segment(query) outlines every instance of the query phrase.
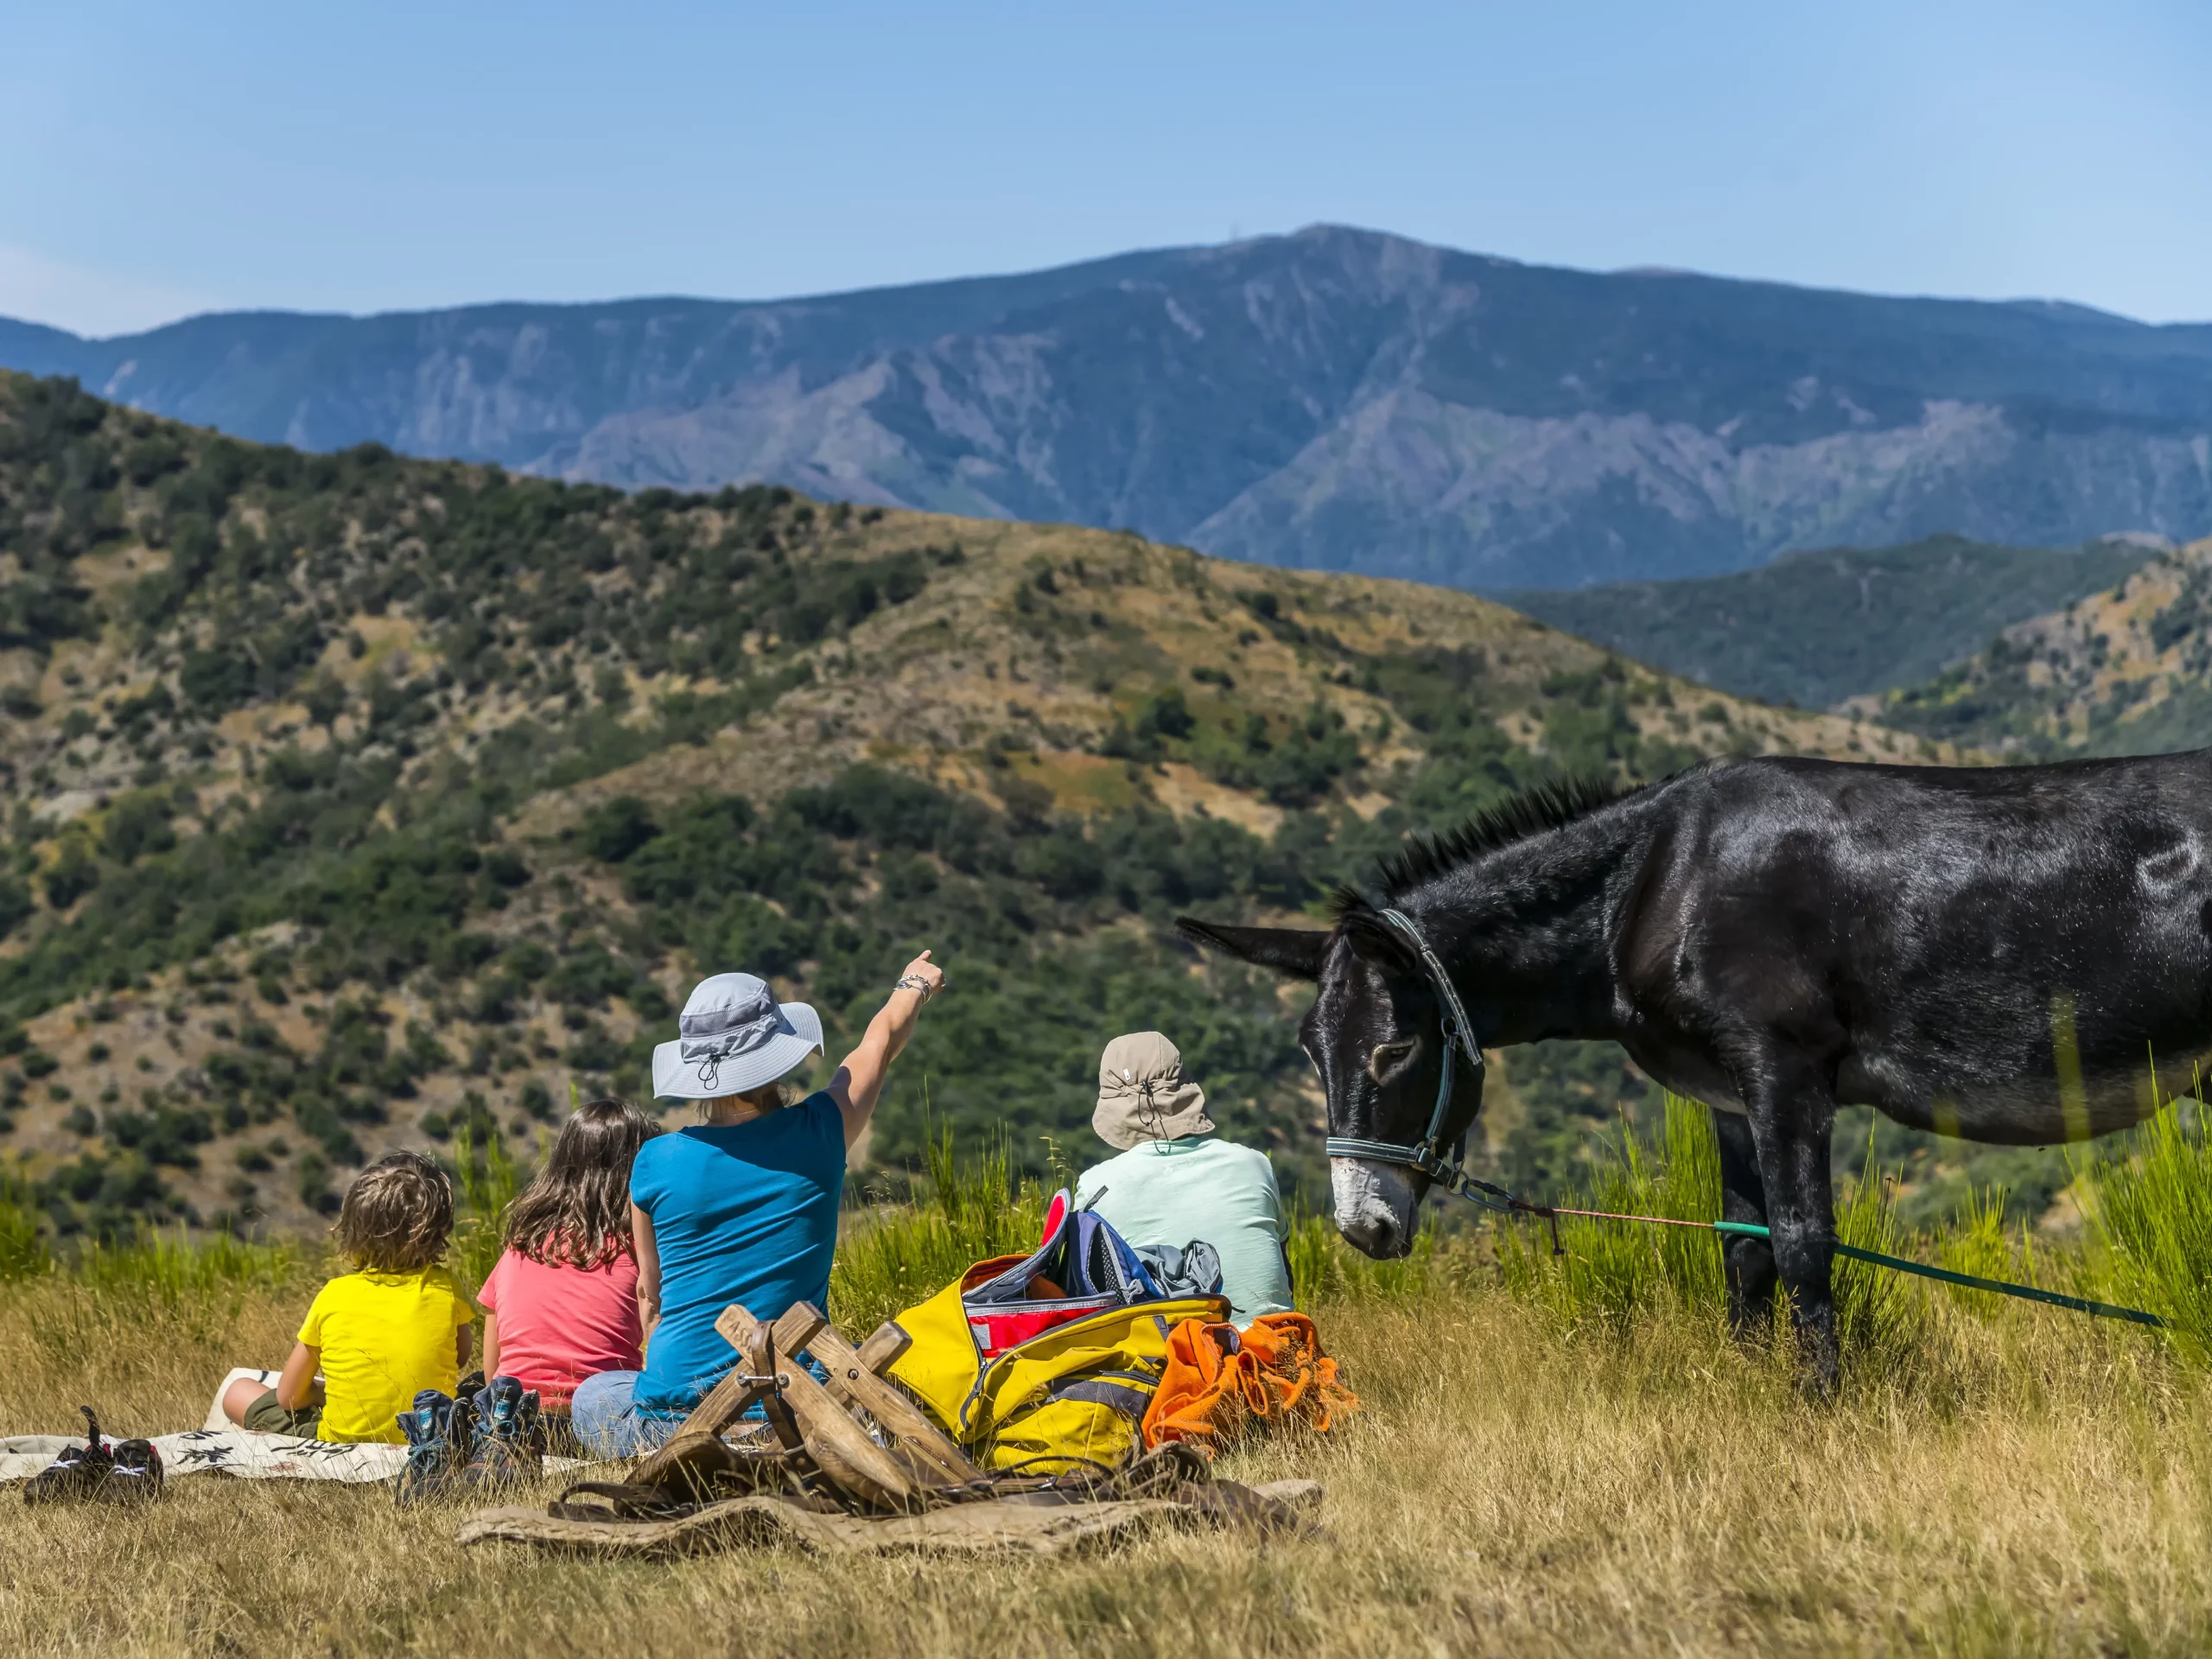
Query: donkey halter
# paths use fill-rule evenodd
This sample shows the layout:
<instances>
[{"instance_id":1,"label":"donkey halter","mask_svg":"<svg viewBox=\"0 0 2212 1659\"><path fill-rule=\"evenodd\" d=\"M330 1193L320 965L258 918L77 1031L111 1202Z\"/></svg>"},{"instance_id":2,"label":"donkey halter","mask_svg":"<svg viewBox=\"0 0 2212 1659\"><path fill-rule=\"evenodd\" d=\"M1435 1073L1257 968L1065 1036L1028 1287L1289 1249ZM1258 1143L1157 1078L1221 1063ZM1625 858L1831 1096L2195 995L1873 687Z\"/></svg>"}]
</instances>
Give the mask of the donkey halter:
<instances>
[{"instance_id":1,"label":"donkey halter","mask_svg":"<svg viewBox=\"0 0 2212 1659\"><path fill-rule=\"evenodd\" d=\"M1460 1058L1471 1071L1479 1072L1484 1065L1478 1042L1458 992L1444 966L1414 921L1400 909L1384 908L1379 916L1413 945L1445 1010L1440 1020L1443 1050L1439 1090L1425 1136L1416 1146L1348 1137L1328 1137L1324 1144L1326 1156L1388 1163L1416 1169L1445 1190L1487 1208L1502 1211L1522 1206L1503 1190L1467 1176L1463 1166L1465 1141L1447 1151L1443 1141Z\"/></svg>"}]
</instances>

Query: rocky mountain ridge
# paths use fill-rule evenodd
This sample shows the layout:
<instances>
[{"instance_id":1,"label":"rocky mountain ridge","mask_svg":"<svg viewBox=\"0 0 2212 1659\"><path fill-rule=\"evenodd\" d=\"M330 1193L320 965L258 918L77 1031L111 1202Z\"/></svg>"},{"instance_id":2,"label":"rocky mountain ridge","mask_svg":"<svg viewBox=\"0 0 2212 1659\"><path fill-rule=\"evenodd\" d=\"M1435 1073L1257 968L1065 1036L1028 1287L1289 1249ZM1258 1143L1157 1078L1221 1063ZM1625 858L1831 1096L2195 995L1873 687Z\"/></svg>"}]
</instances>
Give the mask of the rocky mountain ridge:
<instances>
[{"instance_id":1,"label":"rocky mountain ridge","mask_svg":"<svg viewBox=\"0 0 2212 1659\"><path fill-rule=\"evenodd\" d=\"M2126 530L2184 538L2212 532L2212 326L2152 327L2074 307L1880 298L1650 270L1599 274L1529 266L1338 226L1287 236L1122 256L1046 272L765 303L652 299L579 306L508 304L362 318L259 314L206 316L111 341L0 322L0 364L75 377L102 395L255 439L332 450L365 442L567 479L700 490L755 480L880 505L1121 528L1243 561L1406 577L1482 590L1726 572L1811 546L1891 543L1948 531L1993 542L2061 546Z\"/></svg>"}]
</instances>

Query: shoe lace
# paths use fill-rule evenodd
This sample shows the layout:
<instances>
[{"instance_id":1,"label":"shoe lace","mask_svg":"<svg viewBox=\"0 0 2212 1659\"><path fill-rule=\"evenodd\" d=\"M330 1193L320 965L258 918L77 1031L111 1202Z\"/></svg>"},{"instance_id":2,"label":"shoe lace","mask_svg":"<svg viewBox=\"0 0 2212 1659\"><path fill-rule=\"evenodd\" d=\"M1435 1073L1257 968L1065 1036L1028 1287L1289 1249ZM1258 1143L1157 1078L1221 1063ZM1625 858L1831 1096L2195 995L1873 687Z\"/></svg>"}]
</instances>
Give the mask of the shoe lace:
<instances>
[{"instance_id":1,"label":"shoe lace","mask_svg":"<svg viewBox=\"0 0 2212 1659\"><path fill-rule=\"evenodd\" d=\"M425 1476L436 1471L442 1465L448 1452L448 1444L444 1437L412 1441L408 1447L405 1471L409 1475Z\"/></svg>"}]
</instances>

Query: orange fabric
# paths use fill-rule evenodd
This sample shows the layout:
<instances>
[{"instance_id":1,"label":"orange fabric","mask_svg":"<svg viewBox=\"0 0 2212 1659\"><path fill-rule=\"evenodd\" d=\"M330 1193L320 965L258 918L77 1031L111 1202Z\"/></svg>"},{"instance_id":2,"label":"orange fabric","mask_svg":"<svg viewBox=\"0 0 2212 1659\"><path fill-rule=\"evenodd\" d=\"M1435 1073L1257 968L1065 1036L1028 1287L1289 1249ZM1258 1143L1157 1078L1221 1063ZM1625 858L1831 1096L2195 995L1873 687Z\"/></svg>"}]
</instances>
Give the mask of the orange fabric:
<instances>
[{"instance_id":1,"label":"orange fabric","mask_svg":"<svg viewBox=\"0 0 2212 1659\"><path fill-rule=\"evenodd\" d=\"M1186 1319L1170 1332L1166 1371L1142 1422L1144 1442L1148 1449L1175 1440L1211 1448L1255 1427L1278 1427L1295 1421L1318 1432L1326 1431L1337 1416L1358 1409L1357 1398L1338 1381L1336 1363L1323 1352L1313 1322L1302 1313L1262 1314L1241 1333L1233 1326Z\"/></svg>"}]
</instances>

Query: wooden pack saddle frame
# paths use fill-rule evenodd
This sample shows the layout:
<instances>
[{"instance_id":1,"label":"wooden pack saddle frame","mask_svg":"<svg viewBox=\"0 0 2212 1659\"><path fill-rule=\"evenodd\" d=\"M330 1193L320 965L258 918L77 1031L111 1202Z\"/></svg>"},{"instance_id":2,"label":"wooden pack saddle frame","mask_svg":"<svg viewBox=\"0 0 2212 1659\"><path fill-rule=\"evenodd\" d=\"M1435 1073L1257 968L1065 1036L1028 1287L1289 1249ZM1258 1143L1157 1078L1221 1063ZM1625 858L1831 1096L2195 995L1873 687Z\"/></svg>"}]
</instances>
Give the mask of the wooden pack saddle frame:
<instances>
[{"instance_id":1,"label":"wooden pack saddle frame","mask_svg":"<svg viewBox=\"0 0 2212 1659\"><path fill-rule=\"evenodd\" d=\"M977 1467L911 1396L881 1374L912 1343L902 1328L888 1321L856 1348L836 1332L819 1308L803 1301L769 1326L734 1304L716 1321L716 1331L737 1351L738 1364L702 1401L665 1444L640 1460L631 1472L629 1486L701 1495L722 1475L743 1476L747 1465L784 1480L817 1476L862 1510L907 1512L989 1494L1004 1484ZM756 1402L763 1407L774 1445L739 1452L722 1438ZM800 1361L809 1354L827 1376L826 1382Z\"/></svg>"}]
</instances>

